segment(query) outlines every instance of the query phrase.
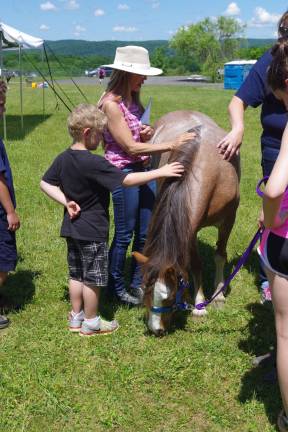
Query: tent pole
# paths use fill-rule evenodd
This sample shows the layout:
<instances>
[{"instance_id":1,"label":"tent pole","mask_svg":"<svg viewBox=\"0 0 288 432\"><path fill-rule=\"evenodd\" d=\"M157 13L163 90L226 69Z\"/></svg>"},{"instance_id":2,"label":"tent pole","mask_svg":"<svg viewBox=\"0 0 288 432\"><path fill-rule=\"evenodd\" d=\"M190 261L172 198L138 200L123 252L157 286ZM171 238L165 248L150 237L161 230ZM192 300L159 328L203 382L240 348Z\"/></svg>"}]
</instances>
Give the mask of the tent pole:
<instances>
[{"instance_id":1,"label":"tent pole","mask_svg":"<svg viewBox=\"0 0 288 432\"><path fill-rule=\"evenodd\" d=\"M0 33L0 65L2 78L4 79L3 70L3 52L2 48L3 34L1 30ZM7 136L6 117L6 114L4 110L3 117L3 121L4 135L4 139L6 142Z\"/></svg>"},{"instance_id":2,"label":"tent pole","mask_svg":"<svg viewBox=\"0 0 288 432\"><path fill-rule=\"evenodd\" d=\"M42 106L43 116L43 120L45 117L45 93L44 82L43 80L42 96ZM42 46L42 69L44 69L44 43Z\"/></svg>"},{"instance_id":3,"label":"tent pole","mask_svg":"<svg viewBox=\"0 0 288 432\"><path fill-rule=\"evenodd\" d=\"M19 44L19 61L20 79L20 100L21 118L21 130L23 134L24 127L23 108L23 76L22 63L22 53L21 44Z\"/></svg>"}]
</instances>

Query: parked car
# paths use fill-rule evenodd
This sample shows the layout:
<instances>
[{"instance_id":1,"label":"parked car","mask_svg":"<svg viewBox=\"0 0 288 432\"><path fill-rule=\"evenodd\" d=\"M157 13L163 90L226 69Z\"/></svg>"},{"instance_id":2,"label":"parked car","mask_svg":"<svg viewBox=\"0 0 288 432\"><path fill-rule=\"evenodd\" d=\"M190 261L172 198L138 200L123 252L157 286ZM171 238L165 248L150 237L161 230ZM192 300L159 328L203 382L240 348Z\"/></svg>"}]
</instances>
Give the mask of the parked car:
<instances>
[{"instance_id":1,"label":"parked car","mask_svg":"<svg viewBox=\"0 0 288 432\"><path fill-rule=\"evenodd\" d=\"M98 72L100 68L105 70L105 76L108 77L112 74L113 70L112 68L107 67L103 66L99 66L98 68L90 70L85 70L85 76L89 77L93 77L98 76Z\"/></svg>"},{"instance_id":2,"label":"parked car","mask_svg":"<svg viewBox=\"0 0 288 432\"><path fill-rule=\"evenodd\" d=\"M97 76L98 72L98 67L97 69L89 70L85 70L85 76L89 77L93 77Z\"/></svg>"},{"instance_id":3,"label":"parked car","mask_svg":"<svg viewBox=\"0 0 288 432\"><path fill-rule=\"evenodd\" d=\"M187 80L195 82L209 82L212 80L209 77L201 75L199 75L193 74L195 75L191 75L187 77Z\"/></svg>"}]
</instances>

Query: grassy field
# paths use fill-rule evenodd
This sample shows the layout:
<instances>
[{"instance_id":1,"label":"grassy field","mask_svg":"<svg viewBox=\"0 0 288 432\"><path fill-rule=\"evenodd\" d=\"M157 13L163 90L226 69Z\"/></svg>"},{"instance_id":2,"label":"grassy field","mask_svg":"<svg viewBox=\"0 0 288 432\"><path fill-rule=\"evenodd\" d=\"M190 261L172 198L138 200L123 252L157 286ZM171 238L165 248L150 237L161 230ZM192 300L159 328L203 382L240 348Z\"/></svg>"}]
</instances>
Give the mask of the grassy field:
<instances>
[{"instance_id":1,"label":"grassy field","mask_svg":"<svg viewBox=\"0 0 288 432\"><path fill-rule=\"evenodd\" d=\"M56 155L68 146L70 141L66 129L66 108L56 109L54 96L46 89L46 117L42 115L41 90L26 88L24 93L25 133L21 133L18 87L11 87L8 95L7 110L8 137L6 145L13 171L18 204L22 225L17 237L20 258L18 266L1 295L1 303L11 319L11 327L0 332L0 386L1 392L0 431L14 432L62 431L86 431L193 432L212 431L267 432L276 430L275 423L281 402L277 384L267 384L262 380L267 370L251 368L251 358L267 351L274 342L273 314L270 308L260 305L257 287L257 258L255 252L233 282L225 307L222 311L210 309L207 319L198 321L183 316L183 325L161 340L146 334L142 308L131 310L104 300L102 310L103 317L116 316L122 328L110 337L81 338L68 332L66 319L69 306L67 299L67 278L65 242L58 237L63 210L39 191L40 178ZM242 151L241 203L228 248L229 272L248 244L257 227L256 223L260 202L255 193L255 185L260 176L259 111L251 109L246 112L246 131ZM233 92L187 87L147 87L143 91L143 102L153 95L153 120L169 111L188 108L209 114L220 126L229 129L227 106ZM210 228L201 232L200 245L205 261L205 280L207 293L210 292L214 269L212 261L216 230ZM101 88L90 86L83 89L91 102L96 102ZM68 85L66 90L76 103L82 101Z\"/></svg>"}]
</instances>

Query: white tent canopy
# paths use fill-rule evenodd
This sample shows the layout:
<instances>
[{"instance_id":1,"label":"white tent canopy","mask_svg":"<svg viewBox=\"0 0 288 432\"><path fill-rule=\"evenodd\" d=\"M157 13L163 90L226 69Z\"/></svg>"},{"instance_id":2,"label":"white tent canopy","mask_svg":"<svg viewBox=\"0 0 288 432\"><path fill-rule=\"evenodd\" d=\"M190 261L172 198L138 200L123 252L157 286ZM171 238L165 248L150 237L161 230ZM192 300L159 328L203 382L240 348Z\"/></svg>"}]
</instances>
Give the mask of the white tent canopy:
<instances>
[{"instance_id":1,"label":"white tent canopy","mask_svg":"<svg viewBox=\"0 0 288 432\"><path fill-rule=\"evenodd\" d=\"M19 53L20 75L20 95L21 117L21 125L23 130L23 91L21 57L21 48L43 48L44 40L35 37L20 31L12 27L0 22L0 75L3 69L3 60L2 49L17 47L19 47ZM4 137L6 140L6 118L4 112L3 122L4 120ZM43 108L44 106L44 91L43 93Z\"/></svg>"},{"instance_id":2,"label":"white tent canopy","mask_svg":"<svg viewBox=\"0 0 288 432\"><path fill-rule=\"evenodd\" d=\"M12 27L0 22L0 31L2 34L2 47L6 47L19 46L26 48L39 48L43 46L44 40L40 39L20 31Z\"/></svg>"}]
</instances>

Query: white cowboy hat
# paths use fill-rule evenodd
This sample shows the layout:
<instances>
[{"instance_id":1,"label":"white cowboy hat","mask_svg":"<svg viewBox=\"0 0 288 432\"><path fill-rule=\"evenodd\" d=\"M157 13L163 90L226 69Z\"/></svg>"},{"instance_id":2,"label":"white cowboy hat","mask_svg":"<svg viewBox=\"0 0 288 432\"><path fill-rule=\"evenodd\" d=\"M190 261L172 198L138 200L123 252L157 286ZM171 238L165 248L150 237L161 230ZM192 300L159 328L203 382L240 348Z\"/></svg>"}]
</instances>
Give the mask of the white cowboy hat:
<instances>
[{"instance_id":1,"label":"white cowboy hat","mask_svg":"<svg viewBox=\"0 0 288 432\"><path fill-rule=\"evenodd\" d=\"M151 67L150 64L149 55L148 51L144 48L139 46L127 46L123 47L117 47L113 64L103 65L103 66L136 74L150 76L154 76L163 73L162 69Z\"/></svg>"}]
</instances>

